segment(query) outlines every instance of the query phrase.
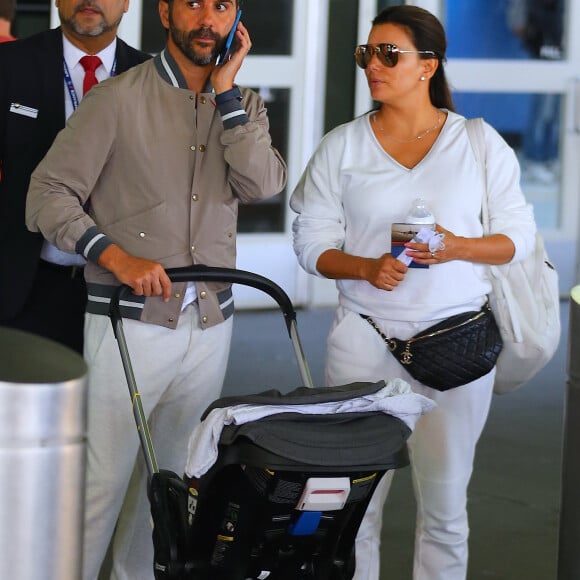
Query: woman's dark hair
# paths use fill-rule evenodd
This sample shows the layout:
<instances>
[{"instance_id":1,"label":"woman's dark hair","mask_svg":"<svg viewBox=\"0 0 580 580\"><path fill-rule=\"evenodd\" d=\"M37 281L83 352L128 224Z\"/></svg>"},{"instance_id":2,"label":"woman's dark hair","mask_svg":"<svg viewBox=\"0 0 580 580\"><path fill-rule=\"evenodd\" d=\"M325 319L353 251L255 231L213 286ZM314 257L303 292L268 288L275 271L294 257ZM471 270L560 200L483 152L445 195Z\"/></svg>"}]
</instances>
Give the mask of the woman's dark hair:
<instances>
[{"instance_id":1,"label":"woman's dark hair","mask_svg":"<svg viewBox=\"0 0 580 580\"><path fill-rule=\"evenodd\" d=\"M445 31L439 20L433 14L426 10L415 6L405 5L388 7L377 15L372 22L373 26L390 23L403 27L409 35L417 50L427 50L435 52L439 61L439 66L430 81L429 91L432 104L436 107L454 111L453 101L443 66L446 57L447 43ZM422 54L421 58L429 58Z\"/></svg>"}]
</instances>

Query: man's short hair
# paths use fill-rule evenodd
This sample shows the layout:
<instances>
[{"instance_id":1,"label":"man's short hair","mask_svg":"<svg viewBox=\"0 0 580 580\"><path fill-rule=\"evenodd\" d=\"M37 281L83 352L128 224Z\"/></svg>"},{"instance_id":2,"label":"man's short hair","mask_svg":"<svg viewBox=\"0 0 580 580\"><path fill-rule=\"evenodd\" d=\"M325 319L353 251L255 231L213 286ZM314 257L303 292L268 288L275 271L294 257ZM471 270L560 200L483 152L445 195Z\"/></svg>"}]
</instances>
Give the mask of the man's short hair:
<instances>
[{"instance_id":1,"label":"man's short hair","mask_svg":"<svg viewBox=\"0 0 580 580\"><path fill-rule=\"evenodd\" d=\"M0 18L11 22L14 20L15 14L15 0L0 0Z\"/></svg>"}]
</instances>

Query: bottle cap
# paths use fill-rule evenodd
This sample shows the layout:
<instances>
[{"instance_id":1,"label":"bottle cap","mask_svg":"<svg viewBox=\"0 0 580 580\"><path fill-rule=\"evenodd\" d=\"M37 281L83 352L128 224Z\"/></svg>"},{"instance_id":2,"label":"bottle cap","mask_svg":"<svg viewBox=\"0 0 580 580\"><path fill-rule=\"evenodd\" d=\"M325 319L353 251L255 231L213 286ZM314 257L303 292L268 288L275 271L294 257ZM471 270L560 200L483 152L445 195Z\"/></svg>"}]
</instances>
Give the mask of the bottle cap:
<instances>
[{"instance_id":1,"label":"bottle cap","mask_svg":"<svg viewBox=\"0 0 580 580\"><path fill-rule=\"evenodd\" d=\"M435 220L434 216L428 207L425 199L418 197L413 200L411 207L407 216L407 222L417 224L434 224Z\"/></svg>"}]
</instances>

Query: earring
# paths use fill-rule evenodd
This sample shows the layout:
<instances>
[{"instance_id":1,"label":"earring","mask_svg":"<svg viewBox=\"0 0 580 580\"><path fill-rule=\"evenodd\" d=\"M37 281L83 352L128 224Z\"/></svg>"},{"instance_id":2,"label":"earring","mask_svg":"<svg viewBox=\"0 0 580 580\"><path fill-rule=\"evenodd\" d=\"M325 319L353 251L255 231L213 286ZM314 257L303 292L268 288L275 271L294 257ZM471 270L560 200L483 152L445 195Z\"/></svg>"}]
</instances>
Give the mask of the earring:
<instances>
[{"instance_id":1,"label":"earring","mask_svg":"<svg viewBox=\"0 0 580 580\"><path fill-rule=\"evenodd\" d=\"M426 79L426 78L423 74L420 78L421 81L425 81Z\"/></svg>"}]
</instances>

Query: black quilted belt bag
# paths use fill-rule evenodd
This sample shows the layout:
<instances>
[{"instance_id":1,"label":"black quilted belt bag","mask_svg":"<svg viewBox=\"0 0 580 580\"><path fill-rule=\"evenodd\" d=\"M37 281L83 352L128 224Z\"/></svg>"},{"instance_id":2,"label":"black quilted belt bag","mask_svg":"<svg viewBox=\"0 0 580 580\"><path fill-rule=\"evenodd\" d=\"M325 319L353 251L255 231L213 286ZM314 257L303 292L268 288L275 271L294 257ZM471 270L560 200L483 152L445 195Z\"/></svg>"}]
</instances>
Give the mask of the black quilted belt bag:
<instances>
[{"instance_id":1,"label":"black quilted belt bag","mask_svg":"<svg viewBox=\"0 0 580 580\"><path fill-rule=\"evenodd\" d=\"M407 340L387 337L369 316L360 314L376 331L381 337L389 350L405 368L411 376L423 384L440 391L445 391L466 384L483 376L492 370L502 349L502 339L493 314L487 304L479 311L471 311L452 316L428 328Z\"/></svg>"}]
</instances>

